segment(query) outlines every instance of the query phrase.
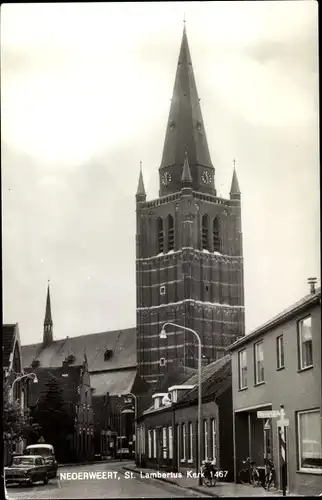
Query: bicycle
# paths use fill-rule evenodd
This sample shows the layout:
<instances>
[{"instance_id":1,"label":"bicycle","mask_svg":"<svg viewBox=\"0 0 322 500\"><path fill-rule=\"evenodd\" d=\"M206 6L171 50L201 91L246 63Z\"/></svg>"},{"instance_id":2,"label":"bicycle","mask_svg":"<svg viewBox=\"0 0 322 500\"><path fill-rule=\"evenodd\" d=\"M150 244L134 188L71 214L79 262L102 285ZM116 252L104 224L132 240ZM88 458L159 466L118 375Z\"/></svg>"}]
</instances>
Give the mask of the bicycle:
<instances>
[{"instance_id":1,"label":"bicycle","mask_svg":"<svg viewBox=\"0 0 322 500\"><path fill-rule=\"evenodd\" d=\"M201 469L204 484L209 487L214 486L215 486L217 481L216 472L217 471L215 465L213 461L205 461Z\"/></svg>"},{"instance_id":2,"label":"bicycle","mask_svg":"<svg viewBox=\"0 0 322 500\"><path fill-rule=\"evenodd\" d=\"M255 463L249 456L247 459L242 461L242 464L247 464L248 467L246 468L241 469L238 474L239 479L242 484L251 484L254 486L260 486L261 484L260 475Z\"/></svg>"},{"instance_id":3,"label":"bicycle","mask_svg":"<svg viewBox=\"0 0 322 500\"><path fill-rule=\"evenodd\" d=\"M275 487L276 485L276 478L274 462L268 458L267 463L267 468L264 481L262 485L264 489L268 491L271 487Z\"/></svg>"}]
</instances>

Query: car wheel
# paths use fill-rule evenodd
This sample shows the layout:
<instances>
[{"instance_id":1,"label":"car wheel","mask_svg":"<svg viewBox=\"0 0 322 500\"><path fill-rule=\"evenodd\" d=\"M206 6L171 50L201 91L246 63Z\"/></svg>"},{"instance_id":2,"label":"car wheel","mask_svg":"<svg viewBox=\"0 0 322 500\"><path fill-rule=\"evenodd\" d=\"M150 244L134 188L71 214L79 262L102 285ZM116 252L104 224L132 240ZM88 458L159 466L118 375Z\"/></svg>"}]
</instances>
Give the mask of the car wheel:
<instances>
[{"instance_id":1,"label":"car wheel","mask_svg":"<svg viewBox=\"0 0 322 500\"><path fill-rule=\"evenodd\" d=\"M46 474L43 481L44 485L47 485L48 483L48 478Z\"/></svg>"}]
</instances>

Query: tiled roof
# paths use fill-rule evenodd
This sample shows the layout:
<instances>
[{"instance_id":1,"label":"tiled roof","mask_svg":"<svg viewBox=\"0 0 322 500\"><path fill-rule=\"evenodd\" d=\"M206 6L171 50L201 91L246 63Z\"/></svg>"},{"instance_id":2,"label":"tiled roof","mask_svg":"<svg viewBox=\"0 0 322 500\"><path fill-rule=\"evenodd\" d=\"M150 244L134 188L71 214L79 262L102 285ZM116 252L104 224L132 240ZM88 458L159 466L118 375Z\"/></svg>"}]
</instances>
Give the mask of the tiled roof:
<instances>
[{"instance_id":1,"label":"tiled roof","mask_svg":"<svg viewBox=\"0 0 322 500\"><path fill-rule=\"evenodd\" d=\"M204 398L212 394L218 396L227 387L231 384L231 355L227 355L202 368L201 374L202 396ZM198 372L185 382L185 385L194 385L193 389L185 391L178 399L178 403L188 402L198 398Z\"/></svg>"},{"instance_id":2,"label":"tiled roof","mask_svg":"<svg viewBox=\"0 0 322 500\"><path fill-rule=\"evenodd\" d=\"M122 370L109 372L90 374L91 387L95 389L94 395L97 396L105 395L108 391L111 396L119 394L121 395L125 395L132 391L132 389L135 379L137 373L135 368L134 370Z\"/></svg>"},{"instance_id":3,"label":"tiled roof","mask_svg":"<svg viewBox=\"0 0 322 500\"><path fill-rule=\"evenodd\" d=\"M168 392L168 388L174 385L180 385L186 382L191 376L197 372L197 370L193 368L182 365L180 365L169 369L169 370L160 381L154 391L154 393L159 392Z\"/></svg>"},{"instance_id":4,"label":"tiled roof","mask_svg":"<svg viewBox=\"0 0 322 500\"><path fill-rule=\"evenodd\" d=\"M3 368L8 368L10 363L10 356L13 351L14 346L15 332L16 325L14 324L5 324L7 325L3 325L3 339L2 343L3 347Z\"/></svg>"},{"instance_id":5,"label":"tiled roof","mask_svg":"<svg viewBox=\"0 0 322 500\"><path fill-rule=\"evenodd\" d=\"M318 302L321 298L321 288L317 288L314 294L309 294L305 296L301 299L287 308L253 331L241 338L236 341L231 345L227 347L226 351L232 351L251 340L255 337L263 333L288 320L302 310Z\"/></svg>"},{"instance_id":6,"label":"tiled roof","mask_svg":"<svg viewBox=\"0 0 322 500\"><path fill-rule=\"evenodd\" d=\"M41 367L58 367L62 365L62 361L72 353L75 357L74 365L82 364L84 357L84 352L86 351L89 372L94 372L136 367L137 363L136 346L136 328L119 330L85 335L57 340L47 347L43 348L41 343L22 346L22 355L24 368L30 366L34 359L39 360ZM103 358L106 350L111 350L112 354L107 361Z\"/></svg>"}]
</instances>

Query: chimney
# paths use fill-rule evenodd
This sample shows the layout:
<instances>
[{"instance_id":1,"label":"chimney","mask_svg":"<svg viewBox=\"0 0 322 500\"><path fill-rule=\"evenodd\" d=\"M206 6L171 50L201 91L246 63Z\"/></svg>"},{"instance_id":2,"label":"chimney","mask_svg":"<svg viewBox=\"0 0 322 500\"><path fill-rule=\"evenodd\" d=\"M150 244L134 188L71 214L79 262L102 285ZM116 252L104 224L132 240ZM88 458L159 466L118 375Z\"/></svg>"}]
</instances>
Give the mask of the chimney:
<instances>
[{"instance_id":1,"label":"chimney","mask_svg":"<svg viewBox=\"0 0 322 500\"><path fill-rule=\"evenodd\" d=\"M317 282L317 278L313 277L315 278L308 278L308 283L310 286L310 293L313 294L314 294L316 290L315 291L315 286Z\"/></svg>"}]
</instances>

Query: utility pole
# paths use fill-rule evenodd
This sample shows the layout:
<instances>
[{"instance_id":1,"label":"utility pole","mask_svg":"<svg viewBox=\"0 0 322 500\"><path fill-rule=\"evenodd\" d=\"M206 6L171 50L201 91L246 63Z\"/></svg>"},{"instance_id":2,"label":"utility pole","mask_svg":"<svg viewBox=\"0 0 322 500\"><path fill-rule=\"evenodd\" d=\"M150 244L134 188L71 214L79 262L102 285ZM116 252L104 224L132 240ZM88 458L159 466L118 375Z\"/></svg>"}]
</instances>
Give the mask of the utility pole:
<instances>
[{"instance_id":1,"label":"utility pole","mask_svg":"<svg viewBox=\"0 0 322 500\"><path fill-rule=\"evenodd\" d=\"M287 484L287 457L286 434L286 428L289 424L289 420L285 418L284 405L280 405L280 419L277 423L279 430L280 451L281 463L281 480L282 486L283 496L286 496Z\"/></svg>"}]
</instances>

